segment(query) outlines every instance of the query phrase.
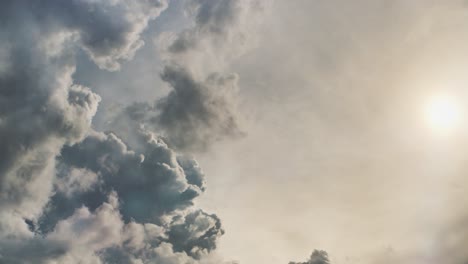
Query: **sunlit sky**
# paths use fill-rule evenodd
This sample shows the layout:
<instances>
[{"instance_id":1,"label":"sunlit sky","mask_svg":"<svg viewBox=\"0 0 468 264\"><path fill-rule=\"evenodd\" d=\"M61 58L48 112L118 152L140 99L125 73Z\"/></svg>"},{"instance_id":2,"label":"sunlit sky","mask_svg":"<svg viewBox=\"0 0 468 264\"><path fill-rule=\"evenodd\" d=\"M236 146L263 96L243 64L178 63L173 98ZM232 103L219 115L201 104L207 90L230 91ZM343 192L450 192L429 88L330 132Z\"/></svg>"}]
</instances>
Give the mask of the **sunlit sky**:
<instances>
[{"instance_id":1,"label":"sunlit sky","mask_svg":"<svg viewBox=\"0 0 468 264\"><path fill-rule=\"evenodd\" d=\"M0 14L0 263L65 264L256 264L263 263L286 264L424 264L429 263L462 264L467 262L468 214L467 180L468 136L468 5L466 1L398 0L86 0L60 1L4 0Z\"/></svg>"},{"instance_id":2,"label":"sunlit sky","mask_svg":"<svg viewBox=\"0 0 468 264\"><path fill-rule=\"evenodd\" d=\"M463 117L463 113L458 102L449 96L447 95L434 95L428 100L426 107L426 118L431 130L435 130L448 131L456 130Z\"/></svg>"}]
</instances>

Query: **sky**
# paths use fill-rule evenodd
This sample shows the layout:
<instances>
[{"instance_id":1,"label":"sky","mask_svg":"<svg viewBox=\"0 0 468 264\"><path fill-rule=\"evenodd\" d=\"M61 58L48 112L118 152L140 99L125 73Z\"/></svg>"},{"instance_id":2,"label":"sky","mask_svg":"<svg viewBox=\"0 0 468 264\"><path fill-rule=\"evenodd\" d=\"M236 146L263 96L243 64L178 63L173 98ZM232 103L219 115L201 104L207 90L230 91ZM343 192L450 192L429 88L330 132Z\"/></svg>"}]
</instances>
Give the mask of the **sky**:
<instances>
[{"instance_id":1,"label":"sky","mask_svg":"<svg viewBox=\"0 0 468 264\"><path fill-rule=\"evenodd\" d=\"M466 197L468 144L468 78L464 70L468 67L468 2L460 0L439 1L425 0L289 0L3 0L0 13L0 264L341 264L432 263L465 264L468 260L468 201Z\"/></svg>"}]
</instances>

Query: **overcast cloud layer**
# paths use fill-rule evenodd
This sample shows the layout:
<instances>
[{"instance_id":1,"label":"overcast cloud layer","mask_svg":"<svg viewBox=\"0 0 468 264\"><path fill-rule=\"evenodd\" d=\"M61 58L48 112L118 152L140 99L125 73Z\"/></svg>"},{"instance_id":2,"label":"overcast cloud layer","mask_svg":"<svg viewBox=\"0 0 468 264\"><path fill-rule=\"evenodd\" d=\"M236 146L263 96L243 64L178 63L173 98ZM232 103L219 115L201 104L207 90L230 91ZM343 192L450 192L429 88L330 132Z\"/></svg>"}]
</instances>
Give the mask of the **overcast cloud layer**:
<instances>
[{"instance_id":1,"label":"overcast cloud layer","mask_svg":"<svg viewBox=\"0 0 468 264\"><path fill-rule=\"evenodd\" d=\"M463 107L468 95L467 9L466 1L308 0L275 1L257 0L6 0L0 2L0 264L230 264L287 263L293 264L376 263L434 263L463 264L468 261L467 246L466 150L468 125L462 123L456 132L442 136L426 125L420 112L428 97L451 93Z\"/></svg>"},{"instance_id":2,"label":"overcast cloud layer","mask_svg":"<svg viewBox=\"0 0 468 264\"><path fill-rule=\"evenodd\" d=\"M465 263L467 204L466 194L466 115L468 54L464 46L467 40L467 6L465 1L316 1L275 1L269 16L264 21L258 46L234 62L230 67L240 75L241 114L248 117L244 124L247 137L233 143L219 144L216 153L199 156L199 160L207 174L207 181L211 187L202 199L204 207L217 211L227 232L221 240L219 248L223 253L248 263L281 263L306 261L313 248L326 249L332 263ZM424 111L428 101L443 94L454 97L464 112L460 125L444 134L428 124ZM234 234L228 230L240 230ZM247 236L255 239L242 240Z\"/></svg>"}]
</instances>

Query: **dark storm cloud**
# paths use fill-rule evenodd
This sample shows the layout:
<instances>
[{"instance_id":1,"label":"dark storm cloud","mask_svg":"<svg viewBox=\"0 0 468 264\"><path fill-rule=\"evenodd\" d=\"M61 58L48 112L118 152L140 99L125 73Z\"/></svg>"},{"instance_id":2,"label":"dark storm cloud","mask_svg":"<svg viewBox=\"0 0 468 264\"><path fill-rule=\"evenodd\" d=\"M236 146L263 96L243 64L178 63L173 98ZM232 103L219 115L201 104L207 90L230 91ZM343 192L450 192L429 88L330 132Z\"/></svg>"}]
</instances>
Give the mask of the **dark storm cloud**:
<instances>
[{"instance_id":1,"label":"dark storm cloud","mask_svg":"<svg viewBox=\"0 0 468 264\"><path fill-rule=\"evenodd\" d=\"M46 42L51 41L39 26L35 24L30 25L28 20L32 17L11 17L11 24L5 23L6 29L0 33L0 38L5 39L5 47L9 54L0 64L5 65L0 74L0 140L0 186L1 192L0 211L14 206L16 211L22 211L22 205L29 214L40 208L40 202L44 201L50 188L45 182L49 182L53 171L53 158L63 143L71 143L80 140L90 124L92 117L96 111L100 98L88 88L74 84L71 79L74 67L68 52L58 52L54 54L48 54Z\"/></svg>"},{"instance_id":2,"label":"dark storm cloud","mask_svg":"<svg viewBox=\"0 0 468 264\"><path fill-rule=\"evenodd\" d=\"M55 191L39 221L31 224L36 233L33 238L23 237L18 238L18 242L2 240L4 252L0 252L4 259L15 263L21 263L33 258L42 263L53 261L60 263L74 263L78 260L88 263L100 263L105 260L114 263L134 263L138 260L147 263L168 263L193 262L215 249L217 240L224 232L218 217L199 210L191 211L193 201L204 189L204 176L195 160L179 156L154 134L141 130L140 138L146 149L141 154L131 150L115 135L93 132L81 142L64 148L58 159L58 177ZM77 186L77 173L83 177L81 184ZM29 254L19 255L14 253L30 249ZM47 249L42 253L34 252L37 247Z\"/></svg>"},{"instance_id":3,"label":"dark storm cloud","mask_svg":"<svg viewBox=\"0 0 468 264\"><path fill-rule=\"evenodd\" d=\"M171 254L182 253L187 260L200 257L216 248L216 241L223 233L219 219L214 215L210 215L201 211L187 212L193 205L193 200L204 191L204 175L195 160L179 156L154 134L146 131L140 131L139 137L141 141L139 145L144 147L141 153L131 150L117 137L113 134L93 133L81 142L63 149L58 159L59 171L57 182L59 187L49 202L44 213L38 222L37 232L51 236L62 222L72 220L77 213L84 208L90 212L98 212L110 197L115 198L112 216L117 214L119 220L109 232L125 232L124 237L118 237L121 241L107 247L97 247L104 250L101 259L119 263L115 258L119 256L120 263L134 263L129 260L147 259L149 253L156 260L158 254L150 253L163 244L171 248ZM90 179L81 181L87 184L77 187L75 179L77 172ZM89 250L97 251L93 246ZM66 254L76 250L75 247Z\"/></svg>"},{"instance_id":4,"label":"dark storm cloud","mask_svg":"<svg viewBox=\"0 0 468 264\"><path fill-rule=\"evenodd\" d=\"M143 153L137 153L131 150L118 138L112 134L96 134L88 136L83 142L63 149L59 160L59 164L68 168L75 168L90 171L100 176L94 189L72 196L68 205L62 192L53 197L50 205L52 209L51 214L60 214L73 208L73 204L78 205L85 204L89 209L94 209L105 201L108 193L115 191L121 201L120 210L122 216L127 222L133 220L140 223L153 222L160 222L160 217L177 210L182 210L193 204L192 200L202 192L204 175L196 167L196 161L186 162L186 168L192 178L202 180L188 182L184 169L178 162L178 158L175 152L169 148L163 141L151 134L141 134L141 145L145 146ZM70 177L69 171L65 170L59 178ZM74 199L80 199L78 204ZM45 219L49 218L45 214Z\"/></svg>"},{"instance_id":5,"label":"dark storm cloud","mask_svg":"<svg viewBox=\"0 0 468 264\"><path fill-rule=\"evenodd\" d=\"M200 62L175 58L182 53L200 53L194 48L209 48L213 54L228 48L223 44L231 32L238 27L241 1L235 0L203 1L188 1L187 9L194 20L194 26L180 33L174 42L193 42L193 47L187 44L175 52L169 46L168 53L175 55L166 62L161 78L172 88L169 94L152 105L137 102L126 110L128 127L121 126L112 133L102 133L91 130L91 123L101 98L90 89L74 82L77 55L84 54L101 69L115 71L143 45L141 34L151 20L156 18L166 7L166 1L152 0L131 1L121 0L54 0L46 1L8 0L0 4L0 114L0 156L0 263L32 263L47 264L156 263L160 264L197 263L216 248L217 240L224 233L219 217L194 208L194 200L205 191L205 176L195 160L178 154L175 150L205 149L211 144L226 137L241 136L231 97L237 88L238 75L220 73L211 70L206 74L194 74Z\"/></svg>"},{"instance_id":6,"label":"dark storm cloud","mask_svg":"<svg viewBox=\"0 0 468 264\"><path fill-rule=\"evenodd\" d=\"M172 241L174 249L178 251L185 251L189 256L199 257L203 255L206 251L210 251L216 249L217 239L220 236L224 233L223 229L221 227L221 220L215 215L206 213L200 210L187 214L181 222L172 226L168 232L168 240Z\"/></svg>"},{"instance_id":7,"label":"dark storm cloud","mask_svg":"<svg viewBox=\"0 0 468 264\"><path fill-rule=\"evenodd\" d=\"M214 249L216 239L223 233L217 217L193 209L193 200L205 190L205 183L202 171L194 160L179 156L154 134L143 130L135 132L135 139L140 140L138 151L132 150L114 134L106 134L90 131L91 122L101 98L89 89L74 82L75 56L80 48L102 69L117 70L123 61L131 59L136 50L143 44L140 35L150 20L156 18L166 6L166 2L153 0L131 1L110 0L34 1L2 1L0 12L0 119L0 224L0 263L73 263L96 264L111 259L107 253L113 250L127 257L128 263L194 263L196 258ZM110 263L123 263L123 259L112 259ZM176 241L183 238L188 241Z\"/></svg>"},{"instance_id":8,"label":"dark storm cloud","mask_svg":"<svg viewBox=\"0 0 468 264\"><path fill-rule=\"evenodd\" d=\"M159 258L153 251L164 245L171 248L171 254L182 254L188 260L199 258L216 248L216 241L223 233L220 221L216 215L211 215L199 210L193 212L189 211L194 199L204 190L204 176L195 160L177 156L162 140L148 132L142 132L141 136L142 144L147 148L140 154L128 149L126 145L114 135L98 133L88 136L83 142L64 148L58 162L62 167L89 171L100 177L92 186L81 190L76 190L75 186L63 184L51 199L43 216L39 221L38 232L50 234L64 221L70 221L83 206L93 212L102 207L110 197L115 197L113 215L119 215L119 221L111 231L125 233L120 242L108 247L98 247L105 250L102 259L114 262L117 255L122 263L132 263L130 260L151 258ZM74 183L66 178L73 177L68 170L63 170L59 178L59 182ZM73 188L74 192L69 192L66 188ZM94 247L89 249L97 252Z\"/></svg>"},{"instance_id":9,"label":"dark storm cloud","mask_svg":"<svg viewBox=\"0 0 468 264\"><path fill-rule=\"evenodd\" d=\"M183 216L177 216L171 226L164 230L167 233L156 235L151 235L149 229L154 227L132 223L132 227L126 229L126 241L119 247L114 247L107 250L104 258L112 263L133 263L132 260L138 259L147 261L143 263L162 263L166 264L173 263L196 263L197 259L216 248L216 240L223 232L219 225L220 225L219 219L213 215L209 215L201 211L195 211Z\"/></svg>"},{"instance_id":10,"label":"dark storm cloud","mask_svg":"<svg viewBox=\"0 0 468 264\"><path fill-rule=\"evenodd\" d=\"M72 78L74 70L74 46L82 47L100 67L113 70L118 68L120 60L130 59L142 42L139 36L149 20L155 18L165 7L165 3L158 1L145 1L128 3L127 1L25 1L3 1L1 11L2 30L0 36L2 42L1 53L8 55L1 56L0 85L0 135L3 140L0 143L0 177L2 192L2 209L8 208L8 204L15 206L27 199L35 197L27 207L37 209L41 206L33 206L37 202L44 202L50 189L43 181L50 181L53 170L53 159L63 143L72 143L81 139L88 128L97 108L100 98L87 88L74 84Z\"/></svg>"},{"instance_id":11,"label":"dark storm cloud","mask_svg":"<svg viewBox=\"0 0 468 264\"><path fill-rule=\"evenodd\" d=\"M192 148L206 149L212 143L220 140L226 137L238 137L243 135L239 128L237 118L234 113L229 96L236 90L238 76L234 74L227 75L211 74L207 79L202 82L197 81L187 70L181 67L173 66L167 66L162 74L162 79L168 83L173 90L156 104L156 109L160 111L155 120L158 126L162 128L170 143L181 149Z\"/></svg>"}]
</instances>

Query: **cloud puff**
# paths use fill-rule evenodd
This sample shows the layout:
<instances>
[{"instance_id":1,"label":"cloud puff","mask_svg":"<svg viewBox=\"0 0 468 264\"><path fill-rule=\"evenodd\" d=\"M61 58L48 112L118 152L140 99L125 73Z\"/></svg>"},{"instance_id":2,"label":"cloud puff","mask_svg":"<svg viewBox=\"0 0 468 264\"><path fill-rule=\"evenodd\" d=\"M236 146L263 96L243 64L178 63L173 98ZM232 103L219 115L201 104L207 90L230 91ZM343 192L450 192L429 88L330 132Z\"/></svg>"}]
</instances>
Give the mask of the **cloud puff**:
<instances>
[{"instance_id":1,"label":"cloud puff","mask_svg":"<svg viewBox=\"0 0 468 264\"><path fill-rule=\"evenodd\" d=\"M186 2L186 13L192 24L187 28L177 33L170 32L162 33L157 42L166 64L162 73L161 77L172 89L167 96L157 101L154 106L142 104L135 104L127 109L127 114L133 118L149 120L142 114L153 109L156 113L150 121L144 123L150 123L167 138L168 143L181 150L206 150L215 142L228 138L236 138L244 135L235 107L235 99L238 88L238 75L234 73L226 73L225 67L246 48L252 46L248 40L252 39L253 29L256 25L255 13L262 9L258 1L226 0L210 1L200 0L191 0Z\"/></svg>"},{"instance_id":2,"label":"cloud puff","mask_svg":"<svg viewBox=\"0 0 468 264\"><path fill-rule=\"evenodd\" d=\"M305 262L289 262L289 264L330 264L329 258L327 252L322 250L314 250L309 259Z\"/></svg>"},{"instance_id":3,"label":"cloud puff","mask_svg":"<svg viewBox=\"0 0 468 264\"><path fill-rule=\"evenodd\" d=\"M43 237L36 235L27 236L3 237L0 241L1 254L0 263L77 263L81 261L83 263L98 263L98 258L94 253L106 247L108 247L118 242L120 238L119 230L123 224L115 208L115 204L104 203L93 213L83 207L76 210L73 215L66 219L61 220L57 225L55 230Z\"/></svg>"},{"instance_id":4,"label":"cloud puff","mask_svg":"<svg viewBox=\"0 0 468 264\"><path fill-rule=\"evenodd\" d=\"M183 220L178 223L175 223L168 232L168 237L169 241L173 241L173 247L178 251L185 252L191 256L200 257L207 253L216 247L217 238L225 232L221 228L221 224L220 220L216 215L208 214L200 210L198 210L185 216Z\"/></svg>"},{"instance_id":5,"label":"cloud puff","mask_svg":"<svg viewBox=\"0 0 468 264\"><path fill-rule=\"evenodd\" d=\"M172 89L168 95L156 101L153 105L146 103L136 103L129 106L117 118L112 130L124 130L129 127L136 130L142 124L149 128L160 132L171 146L179 150L206 150L215 142L228 138L236 138L241 137L245 134L239 127L234 103L232 98L238 89L237 84L238 78L236 74L223 75L215 73L200 81L196 79L194 75L185 68L176 65L166 66L162 74L162 79L168 83ZM133 142L133 145L140 145L134 140L125 138ZM127 130L127 135L132 133Z\"/></svg>"},{"instance_id":6,"label":"cloud puff","mask_svg":"<svg viewBox=\"0 0 468 264\"><path fill-rule=\"evenodd\" d=\"M231 96L237 89L237 84L238 76L235 74L222 75L215 73L208 76L205 81L201 82L195 80L193 76L184 68L175 66L167 66L162 74L162 79L168 83L173 90L156 104L156 108L160 111L155 120L158 126L162 128L170 142L174 143L178 147L183 148L197 144L196 147L206 148L209 144L217 141L225 137L236 137L241 136L243 132L239 128L238 121L231 100Z\"/></svg>"},{"instance_id":7,"label":"cloud puff","mask_svg":"<svg viewBox=\"0 0 468 264\"><path fill-rule=\"evenodd\" d=\"M73 44L83 49L100 68L110 70L119 70L120 62L133 58L134 54L144 43L140 36L142 32L147 26L149 21L156 18L167 6L167 2L163 0L126 1L122 0L104 0L100 1L90 0L80 0L66 1L54 0L42 2L15 1L14 6L22 11L29 10L34 20L56 34L66 35L73 40Z\"/></svg>"},{"instance_id":8,"label":"cloud puff","mask_svg":"<svg viewBox=\"0 0 468 264\"><path fill-rule=\"evenodd\" d=\"M93 133L80 143L72 146L65 146L58 159L61 166L65 167L58 178L66 182L70 182L69 178L74 176L68 171L76 169L89 171L100 176L98 182L91 190L80 193L70 199L63 197L68 191L56 193L52 198L50 206L54 209L49 214L62 214L74 207L73 204L84 204L89 208L94 209L105 201L107 194L115 190L121 202L120 208L123 218L127 221L133 220L141 223L150 222L162 223L160 217L177 210L182 210L192 205L195 197L199 196L204 188L204 176L201 171L193 167L197 166L196 161L184 162L185 168L179 164L179 160L184 158L179 156L160 139L151 133L142 133L140 140L145 149L140 153L131 150L114 134ZM191 179L200 179L188 182L185 170L190 172ZM74 188L73 184L70 188Z\"/></svg>"}]
</instances>

